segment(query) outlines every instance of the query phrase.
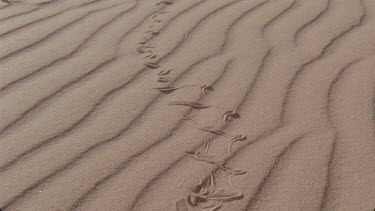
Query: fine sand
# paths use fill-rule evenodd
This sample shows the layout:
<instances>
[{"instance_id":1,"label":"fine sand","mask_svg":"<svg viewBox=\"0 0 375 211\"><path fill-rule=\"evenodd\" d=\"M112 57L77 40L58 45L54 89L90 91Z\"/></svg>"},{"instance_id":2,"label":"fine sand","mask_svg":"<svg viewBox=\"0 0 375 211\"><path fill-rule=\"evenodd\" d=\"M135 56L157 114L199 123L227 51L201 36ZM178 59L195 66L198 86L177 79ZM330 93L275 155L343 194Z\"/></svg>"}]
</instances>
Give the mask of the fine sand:
<instances>
[{"instance_id":1,"label":"fine sand","mask_svg":"<svg viewBox=\"0 0 375 211\"><path fill-rule=\"evenodd\" d=\"M261 211L373 211L375 205L375 0L8 0L0 2L0 209L7 211L67 211L74 210L105 211L184 211L213 210L236 211L248 210Z\"/></svg>"}]
</instances>

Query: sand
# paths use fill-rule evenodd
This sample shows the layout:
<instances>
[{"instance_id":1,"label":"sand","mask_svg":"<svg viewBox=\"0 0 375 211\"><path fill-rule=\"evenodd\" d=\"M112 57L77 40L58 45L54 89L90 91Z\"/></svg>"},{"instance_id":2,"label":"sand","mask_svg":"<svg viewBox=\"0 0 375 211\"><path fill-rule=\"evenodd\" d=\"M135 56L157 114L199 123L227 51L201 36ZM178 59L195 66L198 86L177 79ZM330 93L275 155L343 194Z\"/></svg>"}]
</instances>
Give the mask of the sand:
<instances>
[{"instance_id":1,"label":"sand","mask_svg":"<svg viewBox=\"0 0 375 211\"><path fill-rule=\"evenodd\" d=\"M214 210L235 211L239 210L312 211L318 210L363 211L375 210L375 1L370 0L102 0L10 0L0 2L0 206L5 211L109 210L114 211Z\"/></svg>"}]
</instances>

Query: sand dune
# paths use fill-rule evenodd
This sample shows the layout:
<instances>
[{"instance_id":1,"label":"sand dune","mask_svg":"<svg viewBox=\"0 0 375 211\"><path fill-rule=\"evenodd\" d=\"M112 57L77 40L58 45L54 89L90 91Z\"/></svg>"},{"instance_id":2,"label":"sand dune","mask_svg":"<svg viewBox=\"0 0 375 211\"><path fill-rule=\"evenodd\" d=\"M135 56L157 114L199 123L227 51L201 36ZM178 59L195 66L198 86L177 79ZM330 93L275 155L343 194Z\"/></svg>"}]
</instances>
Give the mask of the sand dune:
<instances>
[{"instance_id":1,"label":"sand dune","mask_svg":"<svg viewBox=\"0 0 375 211\"><path fill-rule=\"evenodd\" d=\"M110 0L10 0L0 2L0 205L3 210L138 210L143 211L166 210L349 210L373 210L375 206L375 42L375 2L371 0Z\"/></svg>"}]
</instances>

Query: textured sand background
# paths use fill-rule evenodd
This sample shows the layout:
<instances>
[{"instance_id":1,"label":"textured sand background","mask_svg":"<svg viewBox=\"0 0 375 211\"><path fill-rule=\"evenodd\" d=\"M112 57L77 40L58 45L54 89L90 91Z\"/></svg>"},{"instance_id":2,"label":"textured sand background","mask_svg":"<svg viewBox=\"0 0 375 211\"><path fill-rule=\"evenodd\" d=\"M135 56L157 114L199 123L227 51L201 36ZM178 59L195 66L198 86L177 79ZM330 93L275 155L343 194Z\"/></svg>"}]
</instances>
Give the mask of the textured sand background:
<instances>
[{"instance_id":1,"label":"textured sand background","mask_svg":"<svg viewBox=\"0 0 375 211\"><path fill-rule=\"evenodd\" d=\"M375 0L178 0L161 2L156 0L10 0L0 2L0 206L4 211L106 210L110 211L219 210L236 211L242 210L313 211L317 210L368 211L375 209ZM198 107L171 105L171 101L184 102L196 102ZM229 151L228 146L236 135L247 138L233 142ZM155 89L166 86L169 92Z\"/></svg>"}]
</instances>

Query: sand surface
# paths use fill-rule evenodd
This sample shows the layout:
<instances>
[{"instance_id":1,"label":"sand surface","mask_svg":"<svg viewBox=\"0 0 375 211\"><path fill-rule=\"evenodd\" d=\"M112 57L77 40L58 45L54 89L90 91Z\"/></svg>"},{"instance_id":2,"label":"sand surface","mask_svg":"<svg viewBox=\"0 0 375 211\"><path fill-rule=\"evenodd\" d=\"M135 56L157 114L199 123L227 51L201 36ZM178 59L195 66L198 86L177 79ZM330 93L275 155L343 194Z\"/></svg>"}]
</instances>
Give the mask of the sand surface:
<instances>
[{"instance_id":1,"label":"sand surface","mask_svg":"<svg viewBox=\"0 0 375 211\"><path fill-rule=\"evenodd\" d=\"M213 210L236 211L249 210L302 211L372 211L375 206L375 0L96 0L10 0L0 2L0 208L6 211L58 211L83 210L120 211Z\"/></svg>"}]
</instances>

